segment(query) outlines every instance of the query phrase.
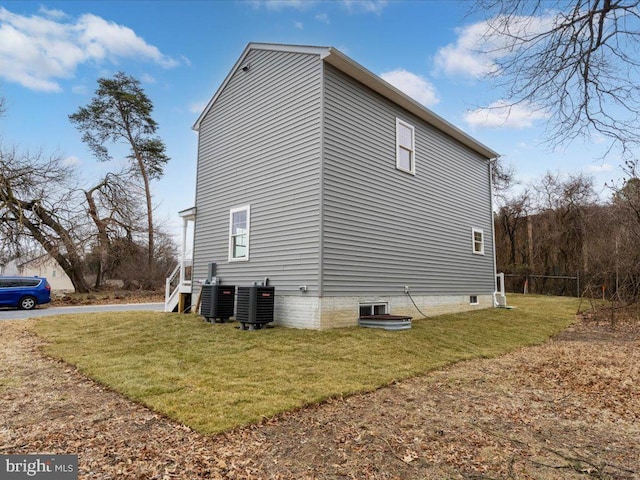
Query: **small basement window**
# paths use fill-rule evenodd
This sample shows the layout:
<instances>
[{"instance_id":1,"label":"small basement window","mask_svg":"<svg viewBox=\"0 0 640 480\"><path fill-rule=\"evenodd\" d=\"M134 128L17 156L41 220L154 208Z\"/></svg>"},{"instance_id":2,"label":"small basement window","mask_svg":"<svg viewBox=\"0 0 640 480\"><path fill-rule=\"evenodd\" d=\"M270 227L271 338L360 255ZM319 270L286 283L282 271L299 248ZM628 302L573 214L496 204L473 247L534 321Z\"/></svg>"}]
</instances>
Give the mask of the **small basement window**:
<instances>
[{"instance_id":1,"label":"small basement window","mask_svg":"<svg viewBox=\"0 0 640 480\"><path fill-rule=\"evenodd\" d=\"M477 295L472 295L468 298L470 298L470 305L477 305L479 304L478 297Z\"/></svg>"},{"instance_id":2,"label":"small basement window","mask_svg":"<svg viewBox=\"0 0 640 480\"><path fill-rule=\"evenodd\" d=\"M388 313L388 303L370 303L368 304L360 304L359 309L359 317L374 315L382 315Z\"/></svg>"}]
</instances>

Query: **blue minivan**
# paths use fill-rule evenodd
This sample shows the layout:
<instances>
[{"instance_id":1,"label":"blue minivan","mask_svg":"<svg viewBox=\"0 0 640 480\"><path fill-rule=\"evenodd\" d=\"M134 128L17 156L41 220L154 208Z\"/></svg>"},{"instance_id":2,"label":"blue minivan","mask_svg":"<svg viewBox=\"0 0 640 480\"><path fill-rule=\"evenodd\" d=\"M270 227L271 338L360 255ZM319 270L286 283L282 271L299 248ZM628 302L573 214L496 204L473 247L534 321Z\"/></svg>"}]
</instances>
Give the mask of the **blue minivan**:
<instances>
[{"instance_id":1,"label":"blue minivan","mask_svg":"<svg viewBox=\"0 0 640 480\"><path fill-rule=\"evenodd\" d=\"M39 277L0 276L0 306L5 306L14 307L25 310L31 310L37 306L35 305L49 303L51 300L51 288L45 277Z\"/></svg>"}]
</instances>

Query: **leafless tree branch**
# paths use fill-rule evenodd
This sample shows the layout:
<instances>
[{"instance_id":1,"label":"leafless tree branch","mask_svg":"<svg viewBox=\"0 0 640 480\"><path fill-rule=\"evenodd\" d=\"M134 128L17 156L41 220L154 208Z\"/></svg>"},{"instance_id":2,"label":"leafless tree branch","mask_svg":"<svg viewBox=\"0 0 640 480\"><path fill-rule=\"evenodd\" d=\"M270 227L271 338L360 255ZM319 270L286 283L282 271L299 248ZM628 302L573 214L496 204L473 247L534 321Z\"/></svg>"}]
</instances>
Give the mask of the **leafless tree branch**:
<instances>
[{"instance_id":1,"label":"leafless tree branch","mask_svg":"<svg viewBox=\"0 0 640 480\"><path fill-rule=\"evenodd\" d=\"M640 134L637 127L640 120L640 25L639 0L558 0L554 1L512 0L478 0L474 10L485 14L487 27L484 39L485 46L478 51L494 59L495 65L490 75L506 93L509 105L527 104L544 108L549 115L547 138L553 146L563 145L578 137L604 137L623 152L628 153L640 144Z\"/></svg>"}]
</instances>

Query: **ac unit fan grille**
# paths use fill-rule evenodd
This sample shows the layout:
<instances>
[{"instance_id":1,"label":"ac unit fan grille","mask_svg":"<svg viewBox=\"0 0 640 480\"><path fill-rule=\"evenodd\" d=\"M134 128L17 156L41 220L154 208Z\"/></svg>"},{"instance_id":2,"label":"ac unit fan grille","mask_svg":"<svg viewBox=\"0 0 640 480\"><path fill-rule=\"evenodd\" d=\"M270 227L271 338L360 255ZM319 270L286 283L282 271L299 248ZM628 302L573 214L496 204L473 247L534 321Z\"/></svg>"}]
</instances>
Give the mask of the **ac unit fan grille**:
<instances>
[{"instance_id":1,"label":"ac unit fan grille","mask_svg":"<svg viewBox=\"0 0 640 480\"><path fill-rule=\"evenodd\" d=\"M247 329L247 325L251 328L261 328L268 323L272 322L274 318L274 287L267 287L253 286L251 287L238 287L238 301L236 318L242 325L242 329Z\"/></svg>"}]
</instances>

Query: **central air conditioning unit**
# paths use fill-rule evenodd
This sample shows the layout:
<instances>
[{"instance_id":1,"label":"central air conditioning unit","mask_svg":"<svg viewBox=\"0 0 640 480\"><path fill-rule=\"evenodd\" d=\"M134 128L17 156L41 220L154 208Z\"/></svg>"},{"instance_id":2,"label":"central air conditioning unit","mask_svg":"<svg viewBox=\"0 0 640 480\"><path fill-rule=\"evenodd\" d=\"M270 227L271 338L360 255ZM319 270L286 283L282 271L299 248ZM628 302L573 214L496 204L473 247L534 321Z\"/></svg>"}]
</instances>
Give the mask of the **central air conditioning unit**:
<instances>
[{"instance_id":1,"label":"central air conditioning unit","mask_svg":"<svg viewBox=\"0 0 640 480\"><path fill-rule=\"evenodd\" d=\"M226 285L208 284L202 284L201 301L201 306L200 315L204 317L209 322L219 320L223 322L234 316L235 290L235 286Z\"/></svg>"},{"instance_id":2,"label":"central air conditioning unit","mask_svg":"<svg viewBox=\"0 0 640 480\"><path fill-rule=\"evenodd\" d=\"M274 296L275 291L274 287L260 286L256 286L249 287L238 287L236 320L241 323L241 330L250 330L261 329L274 320Z\"/></svg>"}]
</instances>

